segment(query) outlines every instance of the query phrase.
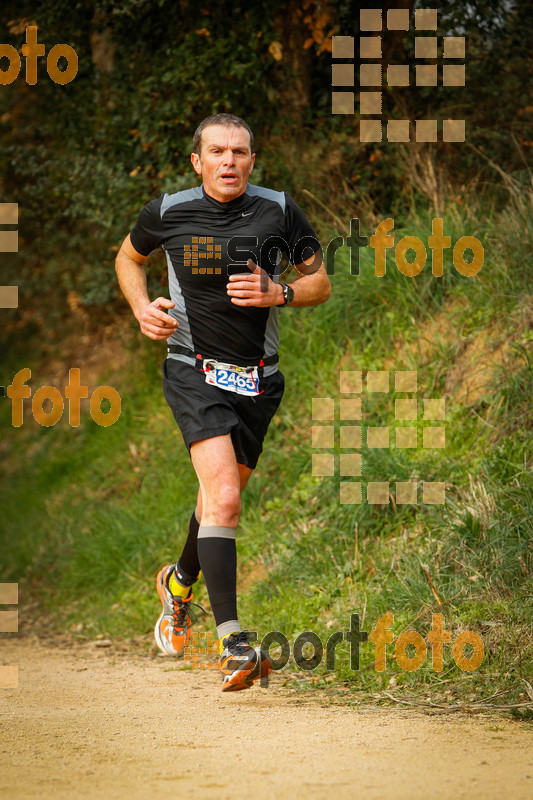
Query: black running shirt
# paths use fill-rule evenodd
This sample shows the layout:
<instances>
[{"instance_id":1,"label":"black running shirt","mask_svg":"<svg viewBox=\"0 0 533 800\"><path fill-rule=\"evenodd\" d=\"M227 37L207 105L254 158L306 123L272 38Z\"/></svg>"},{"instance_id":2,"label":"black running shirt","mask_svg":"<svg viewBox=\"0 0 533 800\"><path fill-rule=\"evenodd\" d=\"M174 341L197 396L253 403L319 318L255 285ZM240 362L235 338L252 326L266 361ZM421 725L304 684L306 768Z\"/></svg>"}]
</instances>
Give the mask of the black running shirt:
<instances>
[{"instance_id":1,"label":"black running shirt","mask_svg":"<svg viewBox=\"0 0 533 800\"><path fill-rule=\"evenodd\" d=\"M227 292L228 275L249 272L245 261L250 258L264 269L275 282L279 281L280 250L292 264L299 264L319 250L320 243L301 209L288 194L248 184L245 193L228 202L220 202L206 194L202 186L171 194L164 194L148 203L141 212L130 235L132 244L136 251L146 256L159 247L165 251L168 268L170 297L176 305L169 312L180 324L167 341L188 348L195 354L243 365L258 364L260 359L277 354L279 340L278 323L278 307L243 307L233 304ZM265 367L265 376L275 371L276 366ZM177 359L191 361L187 356L174 355Z\"/></svg>"}]
</instances>

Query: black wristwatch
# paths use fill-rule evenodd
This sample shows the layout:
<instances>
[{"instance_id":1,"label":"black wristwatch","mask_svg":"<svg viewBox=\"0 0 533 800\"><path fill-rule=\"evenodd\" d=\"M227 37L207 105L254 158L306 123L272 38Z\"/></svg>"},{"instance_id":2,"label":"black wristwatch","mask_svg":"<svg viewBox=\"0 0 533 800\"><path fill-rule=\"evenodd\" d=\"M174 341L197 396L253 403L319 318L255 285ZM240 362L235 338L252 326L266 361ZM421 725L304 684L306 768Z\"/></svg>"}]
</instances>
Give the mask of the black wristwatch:
<instances>
[{"instance_id":1,"label":"black wristwatch","mask_svg":"<svg viewBox=\"0 0 533 800\"><path fill-rule=\"evenodd\" d=\"M281 284L283 291L284 302L281 304L279 304L279 307L283 307L290 304L293 300L295 295L294 291L290 285L281 282Z\"/></svg>"}]
</instances>

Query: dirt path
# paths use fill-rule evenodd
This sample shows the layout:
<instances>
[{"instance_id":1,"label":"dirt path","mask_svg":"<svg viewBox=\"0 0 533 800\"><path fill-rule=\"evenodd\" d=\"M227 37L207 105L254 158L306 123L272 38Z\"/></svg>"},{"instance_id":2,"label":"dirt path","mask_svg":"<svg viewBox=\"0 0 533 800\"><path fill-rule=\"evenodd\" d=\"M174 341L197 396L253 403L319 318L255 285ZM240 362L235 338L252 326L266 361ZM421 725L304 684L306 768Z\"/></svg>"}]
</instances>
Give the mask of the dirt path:
<instances>
[{"instance_id":1,"label":"dirt path","mask_svg":"<svg viewBox=\"0 0 533 800\"><path fill-rule=\"evenodd\" d=\"M185 670L169 659L120 653L88 645L65 649L33 639L16 637L2 640L1 664L19 664L19 689L0 689L0 797L4 800L87 798L114 800L150 800L157 797L233 799L237 796L261 798L364 798L368 800L415 798L531 798L533 794L533 732L530 726L493 716L433 716L401 710L360 711L352 708L321 707L313 703L297 705L273 683L269 688L222 694L216 672Z\"/></svg>"}]
</instances>

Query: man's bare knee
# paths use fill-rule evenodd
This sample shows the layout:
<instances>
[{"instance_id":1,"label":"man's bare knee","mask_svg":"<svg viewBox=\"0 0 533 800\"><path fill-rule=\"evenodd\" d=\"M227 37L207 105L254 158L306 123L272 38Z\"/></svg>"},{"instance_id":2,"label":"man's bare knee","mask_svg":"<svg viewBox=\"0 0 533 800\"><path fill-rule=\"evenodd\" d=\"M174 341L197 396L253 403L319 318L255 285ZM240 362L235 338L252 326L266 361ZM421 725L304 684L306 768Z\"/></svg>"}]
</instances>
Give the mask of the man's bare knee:
<instances>
[{"instance_id":1,"label":"man's bare knee","mask_svg":"<svg viewBox=\"0 0 533 800\"><path fill-rule=\"evenodd\" d=\"M234 528L237 524L240 516L241 508L241 499L239 487L233 484L223 484L214 492L208 498L208 515L215 514L219 520L219 524Z\"/></svg>"}]
</instances>

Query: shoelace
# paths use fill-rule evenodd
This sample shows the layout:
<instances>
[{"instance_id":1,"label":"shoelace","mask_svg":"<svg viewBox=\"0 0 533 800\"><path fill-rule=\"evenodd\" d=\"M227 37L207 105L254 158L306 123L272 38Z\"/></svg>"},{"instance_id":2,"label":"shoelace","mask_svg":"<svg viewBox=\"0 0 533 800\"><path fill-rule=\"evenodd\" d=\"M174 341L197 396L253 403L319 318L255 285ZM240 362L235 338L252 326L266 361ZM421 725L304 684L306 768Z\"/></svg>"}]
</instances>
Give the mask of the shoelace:
<instances>
[{"instance_id":1,"label":"shoelace","mask_svg":"<svg viewBox=\"0 0 533 800\"><path fill-rule=\"evenodd\" d=\"M244 646L251 647L248 641L248 631L244 630L236 634L232 634L232 635L226 645L229 651L233 653L233 648L240 646Z\"/></svg>"},{"instance_id":2,"label":"shoelace","mask_svg":"<svg viewBox=\"0 0 533 800\"><path fill-rule=\"evenodd\" d=\"M194 606L202 611L203 614L207 615L207 611L199 604L193 603L189 600L184 600L180 598L173 601L174 609L173 616L176 628L184 625L187 616L190 616L192 622L196 622L196 615L191 612L191 606Z\"/></svg>"}]
</instances>

